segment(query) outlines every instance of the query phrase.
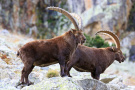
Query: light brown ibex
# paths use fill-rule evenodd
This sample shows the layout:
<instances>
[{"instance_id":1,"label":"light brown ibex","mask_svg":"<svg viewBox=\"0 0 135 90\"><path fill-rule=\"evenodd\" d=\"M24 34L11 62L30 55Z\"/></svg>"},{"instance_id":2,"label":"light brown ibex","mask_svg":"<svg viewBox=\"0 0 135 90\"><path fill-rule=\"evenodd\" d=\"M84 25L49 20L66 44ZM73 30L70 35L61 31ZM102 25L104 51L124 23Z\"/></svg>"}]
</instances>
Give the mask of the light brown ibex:
<instances>
[{"instance_id":1,"label":"light brown ibex","mask_svg":"<svg viewBox=\"0 0 135 90\"><path fill-rule=\"evenodd\" d=\"M103 33L109 35L114 41L116 45L116 47L99 48L95 48L89 47L82 45L78 45L78 46L75 52L70 60L68 61L66 69L67 69L66 72L69 77L70 75L69 70L73 67L77 70L83 72L91 72L91 74L94 79L98 79L99 81L100 75L100 74L104 72L106 69L106 68L110 66L114 61L115 60L119 61L119 63L123 62L125 58L122 53L121 49L120 48L120 43L118 37L116 35L109 31L99 31L96 33Z\"/></svg>"},{"instance_id":2,"label":"light brown ibex","mask_svg":"<svg viewBox=\"0 0 135 90\"><path fill-rule=\"evenodd\" d=\"M45 40L37 40L30 42L26 43L23 47L18 50L18 54L17 54L21 59L24 65L22 72L21 79L21 83L24 84L30 85L30 83L28 79L28 76L31 72L35 65L36 66L40 66L42 67L57 63L61 64L60 65L61 73L60 73L62 77L66 75L64 72L65 67L67 60L69 60L71 56L76 49L79 43L81 43L81 44L85 42L85 38L83 34L82 33L82 27L78 27L78 25L77 23L73 17L75 17L79 19L78 21L80 21L79 23L81 24L82 21L80 20L81 18L72 15L66 11L60 8L56 7L49 7L46 9L57 11L63 14L69 18L73 24L75 28L76 29L71 29L64 34L60 36L51 39ZM79 25L80 26L82 25Z\"/></svg>"}]
</instances>

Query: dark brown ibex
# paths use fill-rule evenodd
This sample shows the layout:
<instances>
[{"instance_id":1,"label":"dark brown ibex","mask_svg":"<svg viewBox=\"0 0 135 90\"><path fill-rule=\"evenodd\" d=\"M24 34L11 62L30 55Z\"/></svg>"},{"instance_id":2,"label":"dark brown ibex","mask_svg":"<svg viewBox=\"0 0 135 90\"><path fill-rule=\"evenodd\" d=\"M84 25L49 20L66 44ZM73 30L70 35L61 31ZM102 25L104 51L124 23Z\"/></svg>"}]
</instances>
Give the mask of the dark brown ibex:
<instances>
[{"instance_id":1,"label":"dark brown ibex","mask_svg":"<svg viewBox=\"0 0 135 90\"><path fill-rule=\"evenodd\" d=\"M119 61L119 63L123 62L125 58L123 55L121 50L120 49L120 43L118 37L116 35L109 31L100 31L96 33L104 33L112 37L112 38L115 42L116 46L116 49L115 47L99 48L95 48L89 47L82 45L78 45L78 46L75 52L70 60L68 61L66 71L67 75L70 76L69 70L73 67L77 70L83 72L91 72L91 74L94 79L98 79L99 81L100 75L100 74L104 72L108 66L110 66L114 61L115 60Z\"/></svg>"},{"instance_id":2,"label":"dark brown ibex","mask_svg":"<svg viewBox=\"0 0 135 90\"><path fill-rule=\"evenodd\" d=\"M64 34L60 36L51 39L45 40L38 40L26 43L23 47L18 50L18 54L17 54L21 59L24 65L22 72L21 78L21 82L22 84L24 83L28 85L30 85L30 83L28 79L28 76L31 72L35 65L36 66L42 66L40 67L47 66L52 64L59 63L60 65L61 73L60 73L62 77L66 75L64 72L65 66L68 59L69 61L71 56L76 49L79 43L81 43L81 44L85 42L85 38L83 34L82 33L82 27L78 27L77 23L73 17L75 17L79 19L78 21L80 21L79 23L80 25L78 26L81 26L81 22L82 22L80 17L77 17L72 15L66 11L60 8L56 7L48 7L49 10L54 10L59 12L63 14L69 18L75 27L75 29L71 29ZM25 82L24 80L25 78Z\"/></svg>"}]
</instances>

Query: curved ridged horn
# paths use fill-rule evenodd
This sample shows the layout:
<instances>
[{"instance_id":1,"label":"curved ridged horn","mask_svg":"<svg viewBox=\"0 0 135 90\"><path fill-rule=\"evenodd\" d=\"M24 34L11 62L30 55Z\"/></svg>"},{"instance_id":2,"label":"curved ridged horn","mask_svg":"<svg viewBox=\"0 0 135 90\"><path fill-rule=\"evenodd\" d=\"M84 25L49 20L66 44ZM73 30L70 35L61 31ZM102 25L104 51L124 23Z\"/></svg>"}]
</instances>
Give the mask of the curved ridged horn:
<instances>
[{"instance_id":1,"label":"curved ridged horn","mask_svg":"<svg viewBox=\"0 0 135 90\"><path fill-rule=\"evenodd\" d=\"M79 29L82 30L83 30L83 23L81 18L78 14L72 13L70 13L73 17L77 19L79 24Z\"/></svg>"},{"instance_id":2,"label":"curved ridged horn","mask_svg":"<svg viewBox=\"0 0 135 90\"><path fill-rule=\"evenodd\" d=\"M117 35L110 31L106 31L102 30L100 31L99 31L95 34L101 33L105 34L112 38L115 43L117 48L120 49L120 42L118 37L117 36Z\"/></svg>"},{"instance_id":3,"label":"curved ridged horn","mask_svg":"<svg viewBox=\"0 0 135 90\"><path fill-rule=\"evenodd\" d=\"M58 7L47 7L48 10L53 10L59 12L63 14L69 18L73 24L76 30L79 30L78 24L77 23L73 17L71 16L69 12L65 11L65 10Z\"/></svg>"}]
</instances>

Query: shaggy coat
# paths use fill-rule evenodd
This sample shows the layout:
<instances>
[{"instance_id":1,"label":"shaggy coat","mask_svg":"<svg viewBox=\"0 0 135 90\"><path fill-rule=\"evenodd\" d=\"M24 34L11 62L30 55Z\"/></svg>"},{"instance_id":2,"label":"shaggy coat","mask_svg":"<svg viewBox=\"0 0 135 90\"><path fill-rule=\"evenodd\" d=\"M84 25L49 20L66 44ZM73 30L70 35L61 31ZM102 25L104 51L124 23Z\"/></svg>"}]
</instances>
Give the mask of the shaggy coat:
<instances>
[{"instance_id":1,"label":"shaggy coat","mask_svg":"<svg viewBox=\"0 0 135 90\"><path fill-rule=\"evenodd\" d=\"M100 78L100 74L104 72L108 66L109 67L114 61L115 60L116 60L120 62L123 62L125 58L124 57L122 54L122 52L118 52L118 51L115 47L115 52L111 47L105 48L93 48L82 45L79 45L71 60L68 62L67 67L67 71L68 69L67 73L69 77L70 76L69 72L72 66L73 67L78 71L83 72L91 72L92 77L96 79L99 79Z\"/></svg>"},{"instance_id":2,"label":"shaggy coat","mask_svg":"<svg viewBox=\"0 0 135 90\"><path fill-rule=\"evenodd\" d=\"M51 39L45 40L38 40L30 42L26 44L19 50L17 55L20 56L21 59L24 64L23 70L22 71L21 80L21 84L26 83L28 85L30 85L30 83L28 79L28 76L31 72L35 65L36 66L40 66L42 67L57 63L61 64L60 65L61 72L60 73L60 74L62 77L66 75L64 71L65 69L67 60L70 60L71 57L77 47L77 46L80 42L81 44L84 43L85 39L84 35L82 33L82 22L80 17L76 14L72 14L72 15L68 12L63 9L62 9L58 7L48 7L49 10L54 10L59 12L63 14L69 18L73 24L76 30L72 29L64 34L60 36ZM72 17L75 17L79 22L79 26L78 25L74 18ZM80 28L78 27L80 26ZM25 82L24 80L25 78Z\"/></svg>"},{"instance_id":3,"label":"shaggy coat","mask_svg":"<svg viewBox=\"0 0 135 90\"><path fill-rule=\"evenodd\" d=\"M122 53L120 49L118 48L113 47L101 48L95 48L89 47L82 45L78 45L78 46L75 52L72 57L67 64L66 72L69 77L70 75L69 70L73 67L77 70L83 72L91 72L91 76L95 79L98 79L99 81L100 75L100 74L104 72L106 69L106 68L110 66L114 61L115 60L119 61L119 63L123 62L125 58ZM120 46L120 45L117 37L115 35L116 44L119 48ZM108 33L113 34L111 33L107 31L104 32L108 32ZM111 35L113 36L115 34Z\"/></svg>"},{"instance_id":4,"label":"shaggy coat","mask_svg":"<svg viewBox=\"0 0 135 90\"><path fill-rule=\"evenodd\" d=\"M45 40L38 40L30 42L26 44L19 50L17 55L20 56L21 59L24 64L24 69L23 67L22 73L21 82L24 83L24 77L26 83L29 83L28 78L28 76L34 67L35 66L40 66L42 67L57 63L61 64L60 65L61 71L61 76L65 76L64 70L65 66L66 60L69 60L72 54L75 50L77 47L78 43L82 42L83 44L84 40L81 40L85 37L80 33L79 32L81 31L72 30L71 32L71 30L67 32L64 35L56 37L56 38ZM75 34L78 33L77 35Z\"/></svg>"}]
</instances>

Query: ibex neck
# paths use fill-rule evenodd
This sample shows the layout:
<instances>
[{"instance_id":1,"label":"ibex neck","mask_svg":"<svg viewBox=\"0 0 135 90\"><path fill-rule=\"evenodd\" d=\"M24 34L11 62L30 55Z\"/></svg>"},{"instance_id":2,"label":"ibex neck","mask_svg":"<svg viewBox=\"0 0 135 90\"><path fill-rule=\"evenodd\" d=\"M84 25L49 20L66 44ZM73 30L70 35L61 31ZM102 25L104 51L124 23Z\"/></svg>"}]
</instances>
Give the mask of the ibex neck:
<instances>
[{"instance_id":1,"label":"ibex neck","mask_svg":"<svg viewBox=\"0 0 135 90\"><path fill-rule=\"evenodd\" d=\"M64 40L73 48L76 48L78 44L76 40L76 38L72 32L70 31L66 32L63 36Z\"/></svg>"}]
</instances>

